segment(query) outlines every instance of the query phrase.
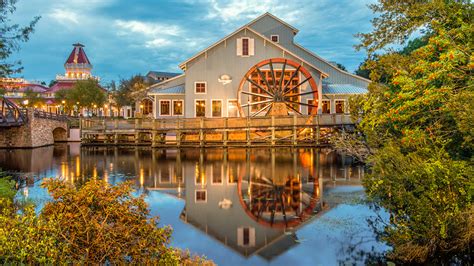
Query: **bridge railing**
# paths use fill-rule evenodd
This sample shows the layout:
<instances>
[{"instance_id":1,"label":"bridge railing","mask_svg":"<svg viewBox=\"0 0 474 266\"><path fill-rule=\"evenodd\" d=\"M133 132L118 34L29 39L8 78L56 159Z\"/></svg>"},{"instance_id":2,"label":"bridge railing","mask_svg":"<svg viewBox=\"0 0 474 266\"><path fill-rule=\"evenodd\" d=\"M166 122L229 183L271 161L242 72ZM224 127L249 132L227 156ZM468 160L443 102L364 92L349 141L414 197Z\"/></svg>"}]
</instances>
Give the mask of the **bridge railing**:
<instances>
[{"instance_id":1,"label":"bridge railing","mask_svg":"<svg viewBox=\"0 0 474 266\"><path fill-rule=\"evenodd\" d=\"M68 116L54 113L42 111L43 110L34 110L34 114L33 112L34 117L48 119L56 120L61 121L68 121L69 119L69 117Z\"/></svg>"},{"instance_id":2,"label":"bridge railing","mask_svg":"<svg viewBox=\"0 0 474 266\"><path fill-rule=\"evenodd\" d=\"M24 109L20 109L19 107L9 100L3 97L0 100L1 104L0 105L0 126L20 126L28 122L28 111Z\"/></svg>"},{"instance_id":3,"label":"bridge railing","mask_svg":"<svg viewBox=\"0 0 474 266\"><path fill-rule=\"evenodd\" d=\"M277 127L281 128L321 126L325 127L349 125L354 125L350 115L346 114L323 114L312 116L289 116L257 117L250 118L242 117L216 118L187 118L165 119L126 119L94 118L82 118L81 125L82 130L100 131L119 130L188 130L209 129L224 130L222 129L256 128L264 128Z\"/></svg>"}]
</instances>

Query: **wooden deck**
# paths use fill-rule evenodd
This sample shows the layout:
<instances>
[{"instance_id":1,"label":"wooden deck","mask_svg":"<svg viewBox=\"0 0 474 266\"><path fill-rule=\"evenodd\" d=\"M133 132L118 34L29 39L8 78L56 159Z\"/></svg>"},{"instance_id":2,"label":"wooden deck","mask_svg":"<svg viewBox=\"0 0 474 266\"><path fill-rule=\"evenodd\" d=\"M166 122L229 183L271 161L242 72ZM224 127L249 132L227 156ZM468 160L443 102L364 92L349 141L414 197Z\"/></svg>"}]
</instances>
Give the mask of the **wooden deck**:
<instances>
[{"instance_id":1,"label":"wooden deck","mask_svg":"<svg viewBox=\"0 0 474 266\"><path fill-rule=\"evenodd\" d=\"M80 123L82 143L86 145L146 145L154 147L242 147L265 146L296 146L311 147L327 145L327 138L334 128L353 127L354 123L348 114L325 114L314 116L279 116L248 118L217 118L163 119L96 119L92 118L82 119Z\"/></svg>"}]
</instances>

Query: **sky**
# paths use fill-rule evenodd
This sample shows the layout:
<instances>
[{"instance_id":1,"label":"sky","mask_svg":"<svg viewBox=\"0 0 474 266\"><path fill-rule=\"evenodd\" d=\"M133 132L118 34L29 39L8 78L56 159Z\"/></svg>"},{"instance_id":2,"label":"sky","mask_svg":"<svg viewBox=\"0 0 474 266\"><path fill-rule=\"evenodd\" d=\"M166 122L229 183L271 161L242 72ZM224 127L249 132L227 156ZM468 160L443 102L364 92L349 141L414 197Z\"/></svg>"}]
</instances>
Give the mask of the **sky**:
<instances>
[{"instance_id":1,"label":"sky","mask_svg":"<svg viewBox=\"0 0 474 266\"><path fill-rule=\"evenodd\" d=\"M21 59L24 71L19 76L31 81L44 81L48 83L58 74L64 74L64 63L72 49L72 44L78 42L85 44L85 50L93 66L93 75L100 77L103 84L111 81L129 77L135 74L145 74L151 70L157 71L182 72L177 65L265 12L270 12L298 29L299 33L295 37L295 41L329 61L333 61L343 64L352 73L365 58L365 51L356 52L353 46L359 42L354 33L367 32L371 29L370 19L374 16L367 5L375 0L229 0L222 1L212 0L59 0L18 0L16 12L11 16L12 23L26 24L35 16L42 16L29 42L21 44L21 50L12 56L12 60Z\"/></svg>"}]
</instances>

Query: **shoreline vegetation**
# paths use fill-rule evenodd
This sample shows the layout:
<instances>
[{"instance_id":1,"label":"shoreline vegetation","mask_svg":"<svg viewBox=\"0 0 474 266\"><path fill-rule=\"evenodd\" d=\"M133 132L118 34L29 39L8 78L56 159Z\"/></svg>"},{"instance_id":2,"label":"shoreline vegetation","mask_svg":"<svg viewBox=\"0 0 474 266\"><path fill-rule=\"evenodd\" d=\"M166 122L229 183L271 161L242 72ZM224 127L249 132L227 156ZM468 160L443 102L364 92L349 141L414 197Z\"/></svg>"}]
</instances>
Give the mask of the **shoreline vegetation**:
<instances>
[{"instance_id":1,"label":"shoreline vegetation","mask_svg":"<svg viewBox=\"0 0 474 266\"><path fill-rule=\"evenodd\" d=\"M136 197L132 195L132 184L127 182L112 186L105 181L93 178L87 181L79 187L65 181L57 179L45 179L40 186L47 189L52 199L48 201L39 213L35 213L35 205L31 202L23 202L15 198L16 190L14 181L3 175L0 179L0 264L70 264L126 264L197 265L215 265L212 261L169 246L172 230L169 226L162 227L158 226L159 217L150 217L150 212L143 195Z\"/></svg>"},{"instance_id":2,"label":"shoreline vegetation","mask_svg":"<svg viewBox=\"0 0 474 266\"><path fill-rule=\"evenodd\" d=\"M369 86L369 94L352 97L350 101L351 114L354 120L359 122L355 131L351 134L343 133L332 139L332 144L339 150L350 154L366 164L369 171L363 182L369 202L391 214L389 224L379 220L373 221L383 225L381 230L376 230L377 236L393 248L387 255L388 259L398 264L470 265L473 261L472 252L474 245L474 208L472 203L474 167L473 161L474 135L474 29L472 25L474 14L474 5L469 1L398 1L381 0L369 6L378 16L372 20L373 32L357 34L362 43L357 48L367 50L368 58L359 68L373 81ZM391 49L393 44L406 44L402 50ZM406 42L414 32L421 36Z\"/></svg>"}]
</instances>

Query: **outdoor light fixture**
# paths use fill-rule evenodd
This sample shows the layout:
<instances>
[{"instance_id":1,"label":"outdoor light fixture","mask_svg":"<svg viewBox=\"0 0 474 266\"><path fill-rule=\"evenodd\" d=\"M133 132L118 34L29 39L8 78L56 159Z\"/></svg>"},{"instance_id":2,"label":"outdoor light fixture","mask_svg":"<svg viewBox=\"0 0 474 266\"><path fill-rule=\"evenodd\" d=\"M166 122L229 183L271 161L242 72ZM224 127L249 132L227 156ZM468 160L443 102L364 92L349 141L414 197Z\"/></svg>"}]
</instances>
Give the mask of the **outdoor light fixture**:
<instances>
[{"instance_id":1,"label":"outdoor light fixture","mask_svg":"<svg viewBox=\"0 0 474 266\"><path fill-rule=\"evenodd\" d=\"M65 104L65 100L62 100L62 104L64 105Z\"/></svg>"},{"instance_id":2,"label":"outdoor light fixture","mask_svg":"<svg viewBox=\"0 0 474 266\"><path fill-rule=\"evenodd\" d=\"M29 104L29 100L25 100L21 103L23 103L23 105L27 106Z\"/></svg>"}]
</instances>

